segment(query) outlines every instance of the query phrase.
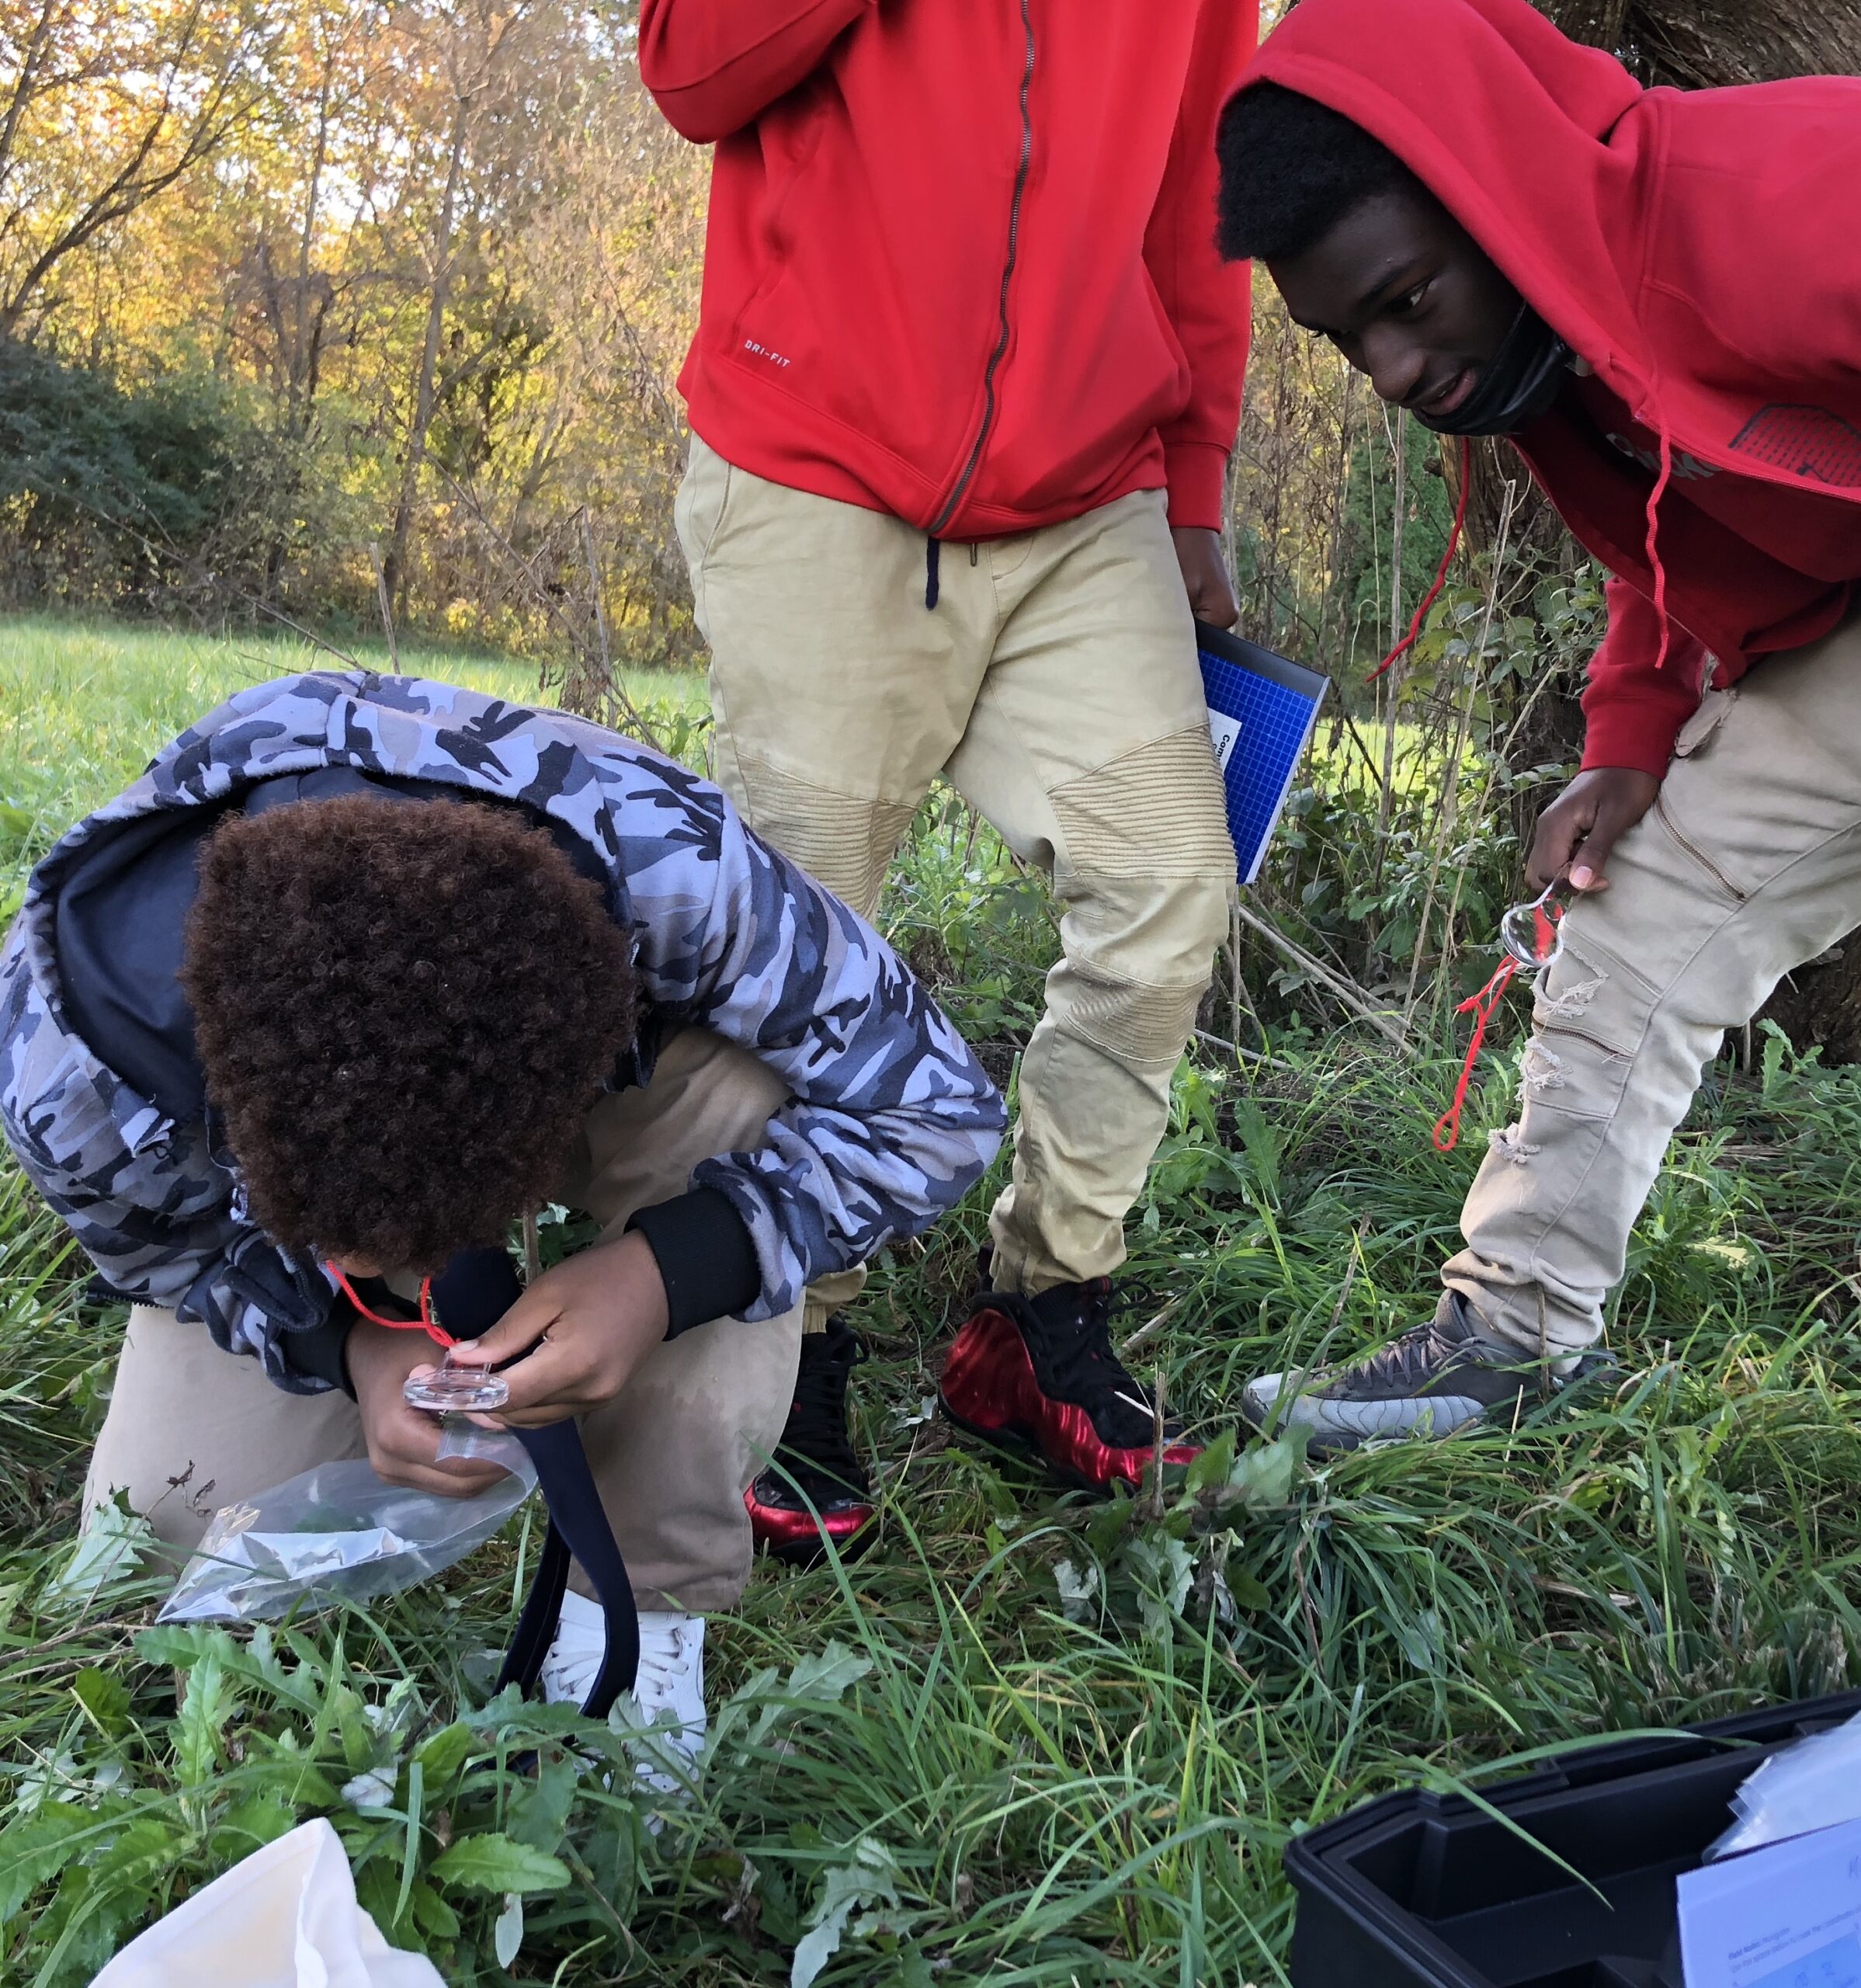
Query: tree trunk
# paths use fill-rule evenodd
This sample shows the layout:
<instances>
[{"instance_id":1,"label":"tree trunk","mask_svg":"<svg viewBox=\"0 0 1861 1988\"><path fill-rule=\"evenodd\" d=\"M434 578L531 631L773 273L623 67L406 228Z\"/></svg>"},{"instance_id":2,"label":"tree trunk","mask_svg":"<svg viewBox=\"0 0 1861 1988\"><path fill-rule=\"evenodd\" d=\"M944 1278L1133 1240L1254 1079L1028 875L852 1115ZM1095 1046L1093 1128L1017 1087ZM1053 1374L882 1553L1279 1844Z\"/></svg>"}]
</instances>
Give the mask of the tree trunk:
<instances>
[{"instance_id":1,"label":"tree trunk","mask_svg":"<svg viewBox=\"0 0 1861 1988\"><path fill-rule=\"evenodd\" d=\"M388 548L383 563L386 592L397 621L404 617L407 585L406 554L411 519L434 410L438 358L450 294L453 263L453 235L458 187L467 140L472 97L462 91L457 99L450 156L437 224L426 325L417 377L415 405L404 457L399 492Z\"/></svg>"},{"instance_id":2,"label":"tree trunk","mask_svg":"<svg viewBox=\"0 0 1861 1988\"><path fill-rule=\"evenodd\" d=\"M1825 0L1538 0L1542 9L1567 33L1580 40L1612 49L1625 57L1644 80L1687 87L1708 87L1772 81L1805 74L1861 75L1861 14L1851 5Z\"/></svg>"},{"instance_id":3,"label":"tree trunk","mask_svg":"<svg viewBox=\"0 0 1861 1988\"><path fill-rule=\"evenodd\" d=\"M1775 1021L1798 1049L1820 1044L1826 1064L1861 1064L1861 935L1852 934L1839 945L1785 978L1761 1012L1762 1018Z\"/></svg>"}]
</instances>

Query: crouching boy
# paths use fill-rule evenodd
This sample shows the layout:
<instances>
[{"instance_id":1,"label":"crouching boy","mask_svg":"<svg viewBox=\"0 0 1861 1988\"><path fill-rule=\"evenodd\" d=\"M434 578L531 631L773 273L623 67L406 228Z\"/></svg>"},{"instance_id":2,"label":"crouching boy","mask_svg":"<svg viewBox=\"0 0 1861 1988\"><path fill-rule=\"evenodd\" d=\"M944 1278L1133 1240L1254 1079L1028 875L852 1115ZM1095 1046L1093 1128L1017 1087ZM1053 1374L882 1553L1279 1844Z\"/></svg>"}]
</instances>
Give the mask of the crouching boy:
<instances>
[{"instance_id":1,"label":"crouching boy","mask_svg":"<svg viewBox=\"0 0 1861 1988\"><path fill-rule=\"evenodd\" d=\"M388 1481L462 1496L497 1474L482 1461L439 1459L438 1420L403 1402L405 1378L436 1355L425 1336L394 1327L426 1279L441 1312L495 1269L513 1221L554 1200L593 1217L600 1240L546 1274L493 1331L516 1424L579 1417L595 1479L641 1607L641 1706L675 1710L693 1747L703 1728L702 1615L738 1600L752 1561L745 1489L780 1437L797 1368L804 1287L936 1220L987 1166L1004 1122L1000 1100L956 1032L873 930L747 829L717 790L672 762L590 723L436 683L357 673L293 676L237 696L163 749L138 782L71 830L37 867L0 964L1 1121L23 1166L132 1312L85 1507L123 1491L165 1541L191 1546L212 1513L325 1459L365 1455ZM552 1698L579 1698L602 1653L600 1611L572 1594L543 1676Z\"/></svg>"}]
</instances>

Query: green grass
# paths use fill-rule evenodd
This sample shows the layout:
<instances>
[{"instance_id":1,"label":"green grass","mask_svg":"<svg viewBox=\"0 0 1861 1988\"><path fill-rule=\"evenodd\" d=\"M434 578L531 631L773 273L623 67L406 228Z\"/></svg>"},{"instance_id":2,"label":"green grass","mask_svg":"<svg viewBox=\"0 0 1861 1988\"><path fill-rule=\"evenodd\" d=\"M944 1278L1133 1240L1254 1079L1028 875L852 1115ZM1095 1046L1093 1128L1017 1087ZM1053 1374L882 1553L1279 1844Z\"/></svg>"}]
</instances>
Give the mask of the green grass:
<instances>
[{"instance_id":1,"label":"green grass","mask_svg":"<svg viewBox=\"0 0 1861 1988\"><path fill-rule=\"evenodd\" d=\"M378 670L391 668L387 647L379 641L342 644L340 655L292 635L179 634L138 626L34 617L0 618L0 794L40 815L52 834L133 777L159 745L207 710L248 686L296 671L349 667L345 657ZM554 702L554 691L540 692L535 664L470 652L404 647L398 658L401 671L456 682L519 700ZM653 704L698 711L709 709L703 679L696 674L633 671L623 678L629 696Z\"/></svg>"},{"instance_id":2,"label":"green grass","mask_svg":"<svg viewBox=\"0 0 1861 1988\"><path fill-rule=\"evenodd\" d=\"M45 1592L63 1560L121 1316L81 1302L80 1268L14 1176L0 1184L0 1406L10 1468L0 1478L0 1974L24 1983L80 1983L134 1927L299 1816L326 1812L344 1834L367 1903L398 1942L428 1945L450 1981L784 1983L810 1919L838 1896L855 1905L823 1982L851 1984L1263 1984L1283 1981L1292 1912L1278 1857L1289 1833L1381 1791L1484 1774L1550 1743L1686 1720L1853 1683L1861 1635L1861 1364L1855 1350L1861 1079L1794 1058L1773 1040L1756 1072L1718 1065L1643 1219L1609 1329L1621 1376L1568 1409L1437 1447L1376 1448L1314 1472L1262 1445L1165 1515L1072 1498L953 1443L924 1409L981 1232L988 1193L880 1266L859 1315L875 1355L857 1382L860 1435L885 1499L881 1544L854 1568L758 1574L741 1611L712 1628L715 1753L691 1802L666 1805L657 1836L577 1757L613 1743L557 1715L483 1707L472 1653L502 1642L526 1543L514 1532L446 1578L373 1609L309 1616L273 1638L146 1633L159 1581L127 1582L76 1611ZM1452 1066L1405 1066L1344 1035L1279 1043L1270 1069L1184 1066L1174 1126L1131 1226L1136 1329L1163 1315L1136 1360L1205 1435L1225 1430L1247 1374L1373 1344L1429 1309L1485 1124L1503 1122L1511 1079L1502 1055L1457 1156L1429 1145ZM0 791L50 817L107 793L169 728L259 664L256 650L34 625L0 632ZM1043 898L939 796L920 817L887 902L887 923L1005 1069L1034 1005L1052 928ZM508 1973L492 1952L505 1889L530 1885L523 1945ZM393 1792L365 1812L342 1789L371 1767Z\"/></svg>"}]
</instances>

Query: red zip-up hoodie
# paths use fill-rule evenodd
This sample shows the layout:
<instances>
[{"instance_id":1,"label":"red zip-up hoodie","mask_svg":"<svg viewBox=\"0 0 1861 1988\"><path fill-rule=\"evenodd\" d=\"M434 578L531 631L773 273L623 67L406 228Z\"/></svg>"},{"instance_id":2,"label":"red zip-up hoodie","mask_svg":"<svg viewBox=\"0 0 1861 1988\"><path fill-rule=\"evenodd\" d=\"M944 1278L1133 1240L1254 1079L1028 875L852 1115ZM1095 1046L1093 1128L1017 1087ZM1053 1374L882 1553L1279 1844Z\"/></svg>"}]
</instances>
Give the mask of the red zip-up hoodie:
<instances>
[{"instance_id":1,"label":"red zip-up hoodie","mask_svg":"<svg viewBox=\"0 0 1861 1988\"><path fill-rule=\"evenodd\" d=\"M1550 412L1516 437L1521 454L1575 537L1612 573L1609 633L1591 666L1585 763L1662 772L1710 663L1714 683L1734 682L1759 655L1816 638L1839 620L1861 572L1861 79L1820 78L1693 92L1642 89L1609 54L1572 43L1522 0L1303 0L1267 41L1248 79L1269 79L1329 105L1378 137L1426 183L1595 375L1567 385Z\"/></svg>"},{"instance_id":2,"label":"red zip-up hoodie","mask_svg":"<svg viewBox=\"0 0 1861 1988\"><path fill-rule=\"evenodd\" d=\"M893 513L936 537L978 539L1069 519L1137 488L1168 487L1173 524L1219 527L1225 462L1237 426L1248 331L1247 270L1220 263L1214 247L1214 121L1255 47L1259 0L643 0L638 44L641 77L674 126L695 141L716 141L700 326L679 382L695 431L727 460L779 483Z\"/></svg>"}]
</instances>

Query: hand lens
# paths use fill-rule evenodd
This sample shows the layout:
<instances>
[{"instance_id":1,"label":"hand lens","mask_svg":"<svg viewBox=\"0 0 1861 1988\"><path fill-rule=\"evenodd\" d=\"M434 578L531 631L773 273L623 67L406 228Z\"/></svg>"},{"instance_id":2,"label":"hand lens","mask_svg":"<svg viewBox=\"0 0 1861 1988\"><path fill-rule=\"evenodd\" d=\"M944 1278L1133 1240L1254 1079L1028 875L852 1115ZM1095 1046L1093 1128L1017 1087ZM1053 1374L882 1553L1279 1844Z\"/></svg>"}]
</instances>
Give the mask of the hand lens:
<instances>
[{"instance_id":1,"label":"hand lens","mask_svg":"<svg viewBox=\"0 0 1861 1988\"><path fill-rule=\"evenodd\" d=\"M1568 888L1564 879L1557 879L1534 900L1514 905L1507 910L1499 923L1499 940L1506 954L1523 969L1536 972L1548 967L1561 955L1563 947L1562 923L1567 906L1561 893Z\"/></svg>"},{"instance_id":2,"label":"hand lens","mask_svg":"<svg viewBox=\"0 0 1861 1988\"><path fill-rule=\"evenodd\" d=\"M425 1376L411 1376L404 1382L403 1399L408 1406L431 1412L491 1412L505 1406L509 1397L509 1384L499 1375L483 1367L455 1363L448 1347L439 1366Z\"/></svg>"}]
</instances>

